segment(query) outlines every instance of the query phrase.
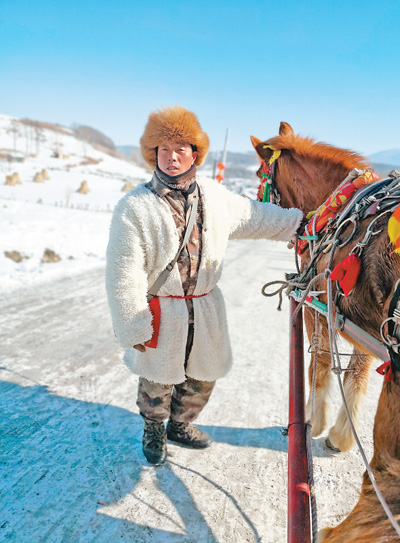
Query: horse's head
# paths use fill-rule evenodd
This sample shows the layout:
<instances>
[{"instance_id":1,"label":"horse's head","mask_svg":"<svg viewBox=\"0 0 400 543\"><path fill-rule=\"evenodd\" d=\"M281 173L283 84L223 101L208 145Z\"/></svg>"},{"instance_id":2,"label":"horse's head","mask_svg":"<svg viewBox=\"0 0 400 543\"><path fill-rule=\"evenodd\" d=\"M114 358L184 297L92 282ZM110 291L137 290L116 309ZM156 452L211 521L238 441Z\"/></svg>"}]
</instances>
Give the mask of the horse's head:
<instances>
[{"instance_id":1,"label":"horse's head","mask_svg":"<svg viewBox=\"0 0 400 543\"><path fill-rule=\"evenodd\" d=\"M253 145L261 161L261 165L256 174L261 180L258 193L258 200L264 202L281 203L281 194L278 192L276 184L276 177L278 165L277 160L281 155L284 149L283 142L278 140L280 136L294 137L294 133L292 127L287 123L281 121L279 132L279 137L272 138L264 142L253 136L250 137ZM287 207L283 201L282 203L283 207Z\"/></svg>"},{"instance_id":2,"label":"horse's head","mask_svg":"<svg viewBox=\"0 0 400 543\"><path fill-rule=\"evenodd\" d=\"M279 203L284 208L297 207L306 212L316 209L345 177L352 168L367 168L364 158L351 151L341 149L322 143L316 143L313 139L305 138L295 134L291 126L285 122L281 122L278 136L263 141L251 136L252 143L260 159L261 163L257 173L261 180L258 196L258 200ZM271 190L265 188L269 183Z\"/></svg>"}]
</instances>

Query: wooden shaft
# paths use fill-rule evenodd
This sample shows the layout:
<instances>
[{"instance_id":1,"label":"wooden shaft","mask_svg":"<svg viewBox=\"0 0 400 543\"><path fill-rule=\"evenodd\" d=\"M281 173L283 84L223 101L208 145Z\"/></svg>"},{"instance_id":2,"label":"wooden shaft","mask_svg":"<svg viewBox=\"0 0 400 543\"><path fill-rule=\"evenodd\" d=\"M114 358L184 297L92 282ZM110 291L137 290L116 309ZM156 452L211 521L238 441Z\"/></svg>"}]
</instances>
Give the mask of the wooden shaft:
<instances>
[{"instance_id":1,"label":"wooden shaft","mask_svg":"<svg viewBox=\"0 0 400 543\"><path fill-rule=\"evenodd\" d=\"M295 321L292 325L293 313L297 306L297 302L290 297L290 359L289 382L289 419L288 444L288 543L311 543L310 524L309 490L306 445L306 432L304 398L304 365L303 326L302 309L298 313Z\"/></svg>"}]
</instances>

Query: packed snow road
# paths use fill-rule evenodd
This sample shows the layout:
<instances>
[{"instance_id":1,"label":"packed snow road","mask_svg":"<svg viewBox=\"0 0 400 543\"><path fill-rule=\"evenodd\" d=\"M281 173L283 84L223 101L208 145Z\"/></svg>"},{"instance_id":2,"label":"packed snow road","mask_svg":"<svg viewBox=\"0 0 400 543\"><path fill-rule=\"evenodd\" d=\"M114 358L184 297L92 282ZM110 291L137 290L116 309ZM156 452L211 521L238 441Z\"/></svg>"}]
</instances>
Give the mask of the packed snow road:
<instances>
[{"instance_id":1,"label":"packed snow road","mask_svg":"<svg viewBox=\"0 0 400 543\"><path fill-rule=\"evenodd\" d=\"M104 292L103 268L38 286L2 293L0 300L1 382L1 457L0 540L27 543L62 542L147 542L214 543L249 542L276 543L286 541L287 438L281 433L287 422L288 390L288 303L285 299L282 312L276 312L277 298L263 298L259 291L266 281L283 278L284 272L293 269L293 255L282 243L260 242L231 242L227 252L221 286L225 294L235 365L226 378L219 381L208 405L198 420L199 426L212 436L214 443L210 449L195 451L170 444L168 460L164 466L155 468L146 463L141 451L142 423L135 404L137 380L121 362L121 352L114 339ZM335 455L325 450L323 436L314 441L316 487L320 528L335 523L352 508L358 497L363 469L358 451ZM382 381L373 371L364 406L360 436L370 458L372 454L372 425ZM339 404L337 387L333 384L331 422Z\"/></svg>"}]
</instances>

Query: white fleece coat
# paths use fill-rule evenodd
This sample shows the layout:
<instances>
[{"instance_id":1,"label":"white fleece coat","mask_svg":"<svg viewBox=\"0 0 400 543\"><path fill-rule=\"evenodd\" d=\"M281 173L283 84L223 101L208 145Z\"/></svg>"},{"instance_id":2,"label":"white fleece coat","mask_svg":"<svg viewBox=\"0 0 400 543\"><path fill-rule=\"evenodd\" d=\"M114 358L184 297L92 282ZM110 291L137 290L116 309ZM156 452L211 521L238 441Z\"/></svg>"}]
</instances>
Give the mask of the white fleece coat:
<instances>
[{"instance_id":1,"label":"white fleece coat","mask_svg":"<svg viewBox=\"0 0 400 543\"><path fill-rule=\"evenodd\" d=\"M116 337L126 350L124 360L131 371L152 381L163 384L177 384L185 381L185 374L197 380L213 381L226 375L230 368L232 360L224 301L217 283L221 275L223 258L228 239L257 239L264 238L287 241L293 238L302 218L302 212L297 209L284 209L271 204L259 203L232 193L215 181L197 178L203 205L203 225L201 258L195 295L210 293L203 297L194 299L194 335L193 344L185 373L184 364L188 325L188 313L185 300L162 297L167 295L180 296L184 294L177 264L160 290L161 323L157 349L147 348L144 354L131 347L136 344L143 344L152 337L152 316L146 298L147 290L177 253L179 246L179 236L168 204L142 184L131 191L117 204L112 218L107 254L106 287Z\"/></svg>"}]
</instances>

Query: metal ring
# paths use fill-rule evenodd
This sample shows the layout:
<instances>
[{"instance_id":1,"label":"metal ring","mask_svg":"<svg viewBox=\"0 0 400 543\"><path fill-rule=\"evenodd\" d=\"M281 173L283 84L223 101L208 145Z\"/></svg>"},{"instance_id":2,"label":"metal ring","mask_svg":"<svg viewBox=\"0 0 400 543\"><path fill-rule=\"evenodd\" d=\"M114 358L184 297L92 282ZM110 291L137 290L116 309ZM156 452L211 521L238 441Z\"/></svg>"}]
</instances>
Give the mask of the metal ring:
<instances>
[{"instance_id":1,"label":"metal ring","mask_svg":"<svg viewBox=\"0 0 400 543\"><path fill-rule=\"evenodd\" d=\"M337 245L337 248L341 248L348 244L354 235L357 228L357 224L356 220L351 217L350 217L346 219L342 223L338 225L335 235L335 239L336 241L339 235L339 234L345 225L350 222L354 225L351 233L346 240Z\"/></svg>"},{"instance_id":2,"label":"metal ring","mask_svg":"<svg viewBox=\"0 0 400 543\"><path fill-rule=\"evenodd\" d=\"M389 342L385 336L384 333L383 329L385 324L390 321L393 320L391 317L387 317L381 324L380 329L380 334L382 339L384 343L387 347L393 347L392 343Z\"/></svg>"}]
</instances>

